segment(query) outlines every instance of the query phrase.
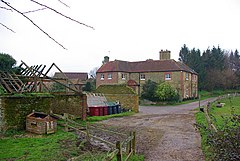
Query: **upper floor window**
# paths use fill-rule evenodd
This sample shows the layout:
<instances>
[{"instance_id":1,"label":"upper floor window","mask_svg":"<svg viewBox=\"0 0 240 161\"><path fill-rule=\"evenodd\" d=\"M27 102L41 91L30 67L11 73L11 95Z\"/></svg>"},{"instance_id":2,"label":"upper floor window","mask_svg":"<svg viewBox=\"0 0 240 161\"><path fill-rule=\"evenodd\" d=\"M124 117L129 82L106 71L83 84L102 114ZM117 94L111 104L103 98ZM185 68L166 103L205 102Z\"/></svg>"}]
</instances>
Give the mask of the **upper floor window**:
<instances>
[{"instance_id":1,"label":"upper floor window","mask_svg":"<svg viewBox=\"0 0 240 161\"><path fill-rule=\"evenodd\" d=\"M189 73L186 73L186 80L189 80Z\"/></svg>"},{"instance_id":2,"label":"upper floor window","mask_svg":"<svg viewBox=\"0 0 240 161\"><path fill-rule=\"evenodd\" d=\"M112 79L112 74L108 74L108 79Z\"/></svg>"},{"instance_id":3,"label":"upper floor window","mask_svg":"<svg viewBox=\"0 0 240 161\"><path fill-rule=\"evenodd\" d=\"M104 80L104 74L102 74L101 73L100 80Z\"/></svg>"},{"instance_id":4,"label":"upper floor window","mask_svg":"<svg viewBox=\"0 0 240 161\"><path fill-rule=\"evenodd\" d=\"M122 79L125 80L126 78L126 74L123 74L122 72Z\"/></svg>"},{"instance_id":5,"label":"upper floor window","mask_svg":"<svg viewBox=\"0 0 240 161\"><path fill-rule=\"evenodd\" d=\"M169 73L165 74L165 80L171 80L171 75L172 74Z\"/></svg>"},{"instance_id":6,"label":"upper floor window","mask_svg":"<svg viewBox=\"0 0 240 161\"><path fill-rule=\"evenodd\" d=\"M140 80L145 80L145 74L140 74Z\"/></svg>"}]
</instances>

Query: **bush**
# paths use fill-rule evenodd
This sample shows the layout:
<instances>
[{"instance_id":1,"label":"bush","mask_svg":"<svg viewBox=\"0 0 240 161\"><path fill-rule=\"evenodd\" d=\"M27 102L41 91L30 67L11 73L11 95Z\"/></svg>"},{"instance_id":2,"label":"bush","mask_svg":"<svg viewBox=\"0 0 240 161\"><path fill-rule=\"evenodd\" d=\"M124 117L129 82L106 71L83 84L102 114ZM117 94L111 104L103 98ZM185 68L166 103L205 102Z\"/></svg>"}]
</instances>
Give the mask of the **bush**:
<instances>
[{"instance_id":1,"label":"bush","mask_svg":"<svg viewBox=\"0 0 240 161\"><path fill-rule=\"evenodd\" d=\"M212 160L220 160L218 161L225 160L230 160L235 161L240 160L240 115L234 115L231 117L225 118L224 123L220 130L217 132L208 131L208 137L207 142L210 146L211 147L210 150L212 152L213 156Z\"/></svg>"},{"instance_id":2,"label":"bush","mask_svg":"<svg viewBox=\"0 0 240 161\"><path fill-rule=\"evenodd\" d=\"M163 101L179 101L180 96L179 95L176 89L172 87L169 83L164 82L157 86L156 95L156 97L157 95L159 99Z\"/></svg>"},{"instance_id":3,"label":"bush","mask_svg":"<svg viewBox=\"0 0 240 161\"><path fill-rule=\"evenodd\" d=\"M157 85L157 83L153 81L149 80L143 85L143 90L141 94L141 98L144 99L145 99L155 102L155 101L159 101L159 97L157 97L155 93L156 93Z\"/></svg>"}]
</instances>

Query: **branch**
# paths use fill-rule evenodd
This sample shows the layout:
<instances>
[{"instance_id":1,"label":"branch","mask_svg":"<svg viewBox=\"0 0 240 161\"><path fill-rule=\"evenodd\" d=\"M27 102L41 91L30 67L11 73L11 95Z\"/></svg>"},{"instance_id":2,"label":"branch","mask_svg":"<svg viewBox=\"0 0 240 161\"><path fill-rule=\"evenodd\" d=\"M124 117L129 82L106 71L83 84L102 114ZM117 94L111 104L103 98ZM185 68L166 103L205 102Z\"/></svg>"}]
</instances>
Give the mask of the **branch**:
<instances>
[{"instance_id":1,"label":"branch","mask_svg":"<svg viewBox=\"0 0 240 161\"><path fill-rule=\"evenodd\" d=\"M3 1L5 0L0 0L2 2L13 10L20 14L25 18L28 20L36 27L47 36L60 46L64 49L66 49L66 48L52 37L46 32L35 23L32 21L34 20L32 20L23 13L13 7L7 2Z\"/></svg>"},{"instance_id":2,"label":"branch","mask_svg":"<svg viewBox=\"0 0 240 161\"><path fill-rule=\"evenodd\" d=\"M48 9L46 8L41 8L39 9L38 9L30 11L22 12L24 14L35 12L42 10Z\"/></svg>"},{"instance_id":3,"label":"branch","mask_svg":"<svg viewBox=\"0 0 240 161\"><path fill-rule=\"evenodd\" d=\"M66 18L71 20L72 21L76 22L77 23L85 26L93 29L94 31L94 28L93 27L80 22L79 21L72 18L63 14L52 8L38 2L34 0L29 0L39 5L49 9L62 16Z\"/></svg>"},{"instance_id":4,"label":"branch","mask_svg":"<svg viewBox=\"0 0 240 161\"><path fill-rule=\"evenodd\" d=\"M4 7L0 6L0 9L3 9L13 11L11 9Z\"/></svg>"},{"instance_id":5,"label":"branch","mask_svg":"<svg viewBox=\"0 0 240 161\"><path fill-rule=\"evenodd\" d=\"M58 1L67 7L70 8L70 6L69 6L65 3L60 0L58 0Z\"/></svg>"},{"instance_id":6,"label":"branch","mask_svg":"<svg viewBox=\"0 0 240 161\"><path fill-rule=\"evenodd\" d=\"M0 26L1 25L12 32L15 33L15 31L5 25L0 22Z\"/></svg>"}]
</instances>

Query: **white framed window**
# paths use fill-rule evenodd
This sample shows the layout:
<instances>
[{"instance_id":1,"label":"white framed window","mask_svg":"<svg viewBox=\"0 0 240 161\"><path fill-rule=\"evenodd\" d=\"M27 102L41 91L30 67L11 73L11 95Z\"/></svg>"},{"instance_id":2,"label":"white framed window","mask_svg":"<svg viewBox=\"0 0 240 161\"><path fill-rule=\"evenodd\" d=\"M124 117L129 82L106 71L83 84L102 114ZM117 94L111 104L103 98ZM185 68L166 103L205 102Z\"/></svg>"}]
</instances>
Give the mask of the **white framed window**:
<instances>
[{"instance_id":1,"label":"white framed window","mask_svg":"<svg viewBox=\"0 0 240 161\"><path fill-rule=\"evenodd\" d=\"M186 73L186 80L189 80L189 73Z\"/></svg>"},{"instance_id":2,"label":"white framed window","mask_svg":"<svg viewBox=\"0 0 240 161\"><path fill-rule=\"evenodd\" d=\"M140 74L140 80L145 80L145 74Z\"/></svg>"},{"instance_id":3,"label":"white framed window","mask_svg":"<svg viewBox=\"0 0 240 161\"><path fill-rule=\"evenodd\" d=\"M104 80L104 74L102 74L101 73L100 80Z\"/></svg>"},{"instance_id":4,"label":"white framed window","mask_svg":"<svg viewBox=\"0 0 240 161\"><path fill-rule=\"evenodd\" d=\"M165 80L171 80L171 74L170 73L166 73L165 76Z\"/></svg>"},{"instance_id":5,"label":"white framed window","mask_svg":"<svg viewBox=\"0 0 240 161\"><path fill-rule=\"evenodd\" d=\"M123 81L124 80L126 79L126 74L122 73L121 75L123 76L121 76Z\"/></svg>"},{"instance_id":6,"label":"white framed window","mask_svg":"<svg viewBox=\"0 0 240 161\"><path fill-rule=\"evenodd\" d=\"M108 79L112 79L112 74L110 72L108 75Z\"/></svg>"}]
</instances>

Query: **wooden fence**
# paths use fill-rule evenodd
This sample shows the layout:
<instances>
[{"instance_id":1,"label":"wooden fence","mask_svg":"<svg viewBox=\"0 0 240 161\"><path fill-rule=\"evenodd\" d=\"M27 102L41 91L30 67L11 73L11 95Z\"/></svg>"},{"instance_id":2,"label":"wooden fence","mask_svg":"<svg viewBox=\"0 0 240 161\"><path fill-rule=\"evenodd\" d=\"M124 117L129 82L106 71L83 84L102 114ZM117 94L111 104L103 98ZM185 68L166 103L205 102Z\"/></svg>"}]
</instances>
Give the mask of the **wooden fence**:
<instances>
[{"instance_id":1,"label":"wooden fence","mask_svg":"<svg viewBox=\"0 0 240 161\"><path fill-rule=\"evenodd\" d=\"M107 154L103 160L104 161L110 161L114 158L116 157L118 161L128 161L132 155L136 154L136 131L132 132L131 131L129 135L122 133L121 133L114 131L101 128L96 125L92 125L88 123L86 123L86 127L76 122L71 119L71 115L64 113L64 116L53 114L52 115L64 121L65 122L63 122L59 124L65 127L65 131L67 132L70 130L74 130L84 134L86 137L86 141L90 142L92 138L93 139L97 140L103 143L108 145L113 151L112 152ZM115 143L105 140L100 137L93 134L91 134L91 130L90 129L106 132L112 135L116 135L121 136L127 138L121 141L116 141ZM77 160L80 156L79 157L71 158L71 160ZM124 160L123 157L124 153L126 157Z\"/></svg>"}]
</instances>

